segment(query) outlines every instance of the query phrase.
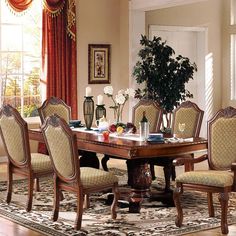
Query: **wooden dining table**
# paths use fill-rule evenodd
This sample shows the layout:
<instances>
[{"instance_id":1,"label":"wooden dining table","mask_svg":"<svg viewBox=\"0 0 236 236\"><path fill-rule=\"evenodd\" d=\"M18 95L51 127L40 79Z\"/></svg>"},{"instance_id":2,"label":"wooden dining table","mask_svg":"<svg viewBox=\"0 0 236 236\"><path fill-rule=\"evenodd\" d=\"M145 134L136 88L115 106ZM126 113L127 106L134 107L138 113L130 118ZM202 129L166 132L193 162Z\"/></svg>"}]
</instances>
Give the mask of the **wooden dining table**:
<instances>
[{"instance_id":1,"label":"wooden dining table","mask_svg":"<svg viewBox=\"0 0 236 236\"><path fill-rule=\"evenodd\" d=\"M150 187L152 182L152 178L149 166L149 161L153 158L164 157L169 158L175 156L200 152L207 150L207 140L203 138L194 138L190 141L172 143L167 141L164 143L160 143L143 141L139 141L137 134L135 140L129 137L112 135L107 139L105 141L103 135L93 131L86 131L82 128L77 128L72 130L76 135L78 148L79 150L93 152L108 155L111 159L112 157L127 160L128 164L127 167L129 183L131 189L129 198L129 212L137 213L140 212L142 202L144 198L150 197ZM29 139L44 142L40 129L29 129Z\"/></svg>"}]
</instances>

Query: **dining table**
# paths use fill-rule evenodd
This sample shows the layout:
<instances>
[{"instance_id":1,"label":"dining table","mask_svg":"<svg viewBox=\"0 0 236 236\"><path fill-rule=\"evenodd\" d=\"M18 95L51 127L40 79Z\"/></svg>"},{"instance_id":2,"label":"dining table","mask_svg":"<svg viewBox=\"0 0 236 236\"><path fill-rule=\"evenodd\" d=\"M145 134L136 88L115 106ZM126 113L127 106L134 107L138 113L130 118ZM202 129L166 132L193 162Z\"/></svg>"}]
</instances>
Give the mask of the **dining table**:
<instances>
[{"instance_id":1,"label":"dining table","mask_svg":"<svg viewBox=\"0 0 236 236\"><path fill-rule=\"evenodd\" d=\"M172 142L170 138L164 139L163 143L156 142L142 141L139 136L139 134L125 134L119 135L111 133L108 138L104 138L103 134L97 131L97 129L87 130L83 128L73 128L73 132L75 133L77 142L78 149L87 152L91 152L103 154L112 158L117 158L126 160L127 162L128 183L130 187L129 198L128 196L129 206L129 212L136 213L140 212L142 200L150 197L150 187L152 183L152 177L149 166L149 163L152 158L169 158L174 156L178 156L206 151L207 151L207 139L199 137L183 140L180 142L176 141ZM40 129L29 129L29 139L44 142L42 133Z\"/></svg>"}]
</instances>

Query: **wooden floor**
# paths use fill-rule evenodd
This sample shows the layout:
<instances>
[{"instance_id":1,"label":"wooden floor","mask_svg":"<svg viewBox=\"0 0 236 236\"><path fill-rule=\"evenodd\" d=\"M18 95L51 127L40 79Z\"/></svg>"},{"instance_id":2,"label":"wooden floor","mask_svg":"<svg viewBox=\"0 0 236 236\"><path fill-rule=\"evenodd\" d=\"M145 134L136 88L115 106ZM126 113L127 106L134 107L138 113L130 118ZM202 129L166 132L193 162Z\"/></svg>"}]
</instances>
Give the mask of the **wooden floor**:
<instances>
[{"instance_id":1,"label":"wooden floor","mask_svg":"<svg viewBox=\"0 0 236 236\"><path fill-rule=\"evenodd\" d=\"M39 236L43 234L36 232L29 229L4 218L0 217L0 236ZM220 228L216 228L211 230L201 231L196 233L186 234L186 236L218 236L222 235L221 232ZM5 179L6 177L6 166L0 164L0 180ZM229 234L226 235L230 236L235 236L236 234L236 224L234 225L230 225L229 228ZM115 162L114 164L117 168L117 164ZM109 165L110 167L110 162Z\"/></svg>"}]
</instances>

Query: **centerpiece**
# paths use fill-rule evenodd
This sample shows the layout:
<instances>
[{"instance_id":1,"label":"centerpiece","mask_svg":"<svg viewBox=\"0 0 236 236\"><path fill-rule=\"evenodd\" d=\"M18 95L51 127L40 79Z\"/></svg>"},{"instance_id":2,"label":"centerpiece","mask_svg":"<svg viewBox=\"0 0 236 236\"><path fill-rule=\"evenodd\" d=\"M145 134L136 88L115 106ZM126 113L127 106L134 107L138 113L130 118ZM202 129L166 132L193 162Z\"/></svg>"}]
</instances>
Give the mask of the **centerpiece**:
<instances>
[{"instance_id":1,"label":"centerpiece","mask_svg":"<svg viewBox=\"0 0 236 236\"><path fill-rule=\"evenodd\" d=\"M135 90L131 88L128 88L125 90L122 89L118 91L117 95L114 96L113 93L114 91L112 86L108 86L104 87L104 94L111 98L114 104L108 108L110 108L114 110L114 116L115 122L109 126L110 133L111 132L116 132L119 134L126 132L130 132L134 133L136 132L136 128L133 124L129 122L125 124L125 123L122 122L122 115L125 103L127 102L130 97L134 98L135 94Z\"/></svg>"}]
</instances>

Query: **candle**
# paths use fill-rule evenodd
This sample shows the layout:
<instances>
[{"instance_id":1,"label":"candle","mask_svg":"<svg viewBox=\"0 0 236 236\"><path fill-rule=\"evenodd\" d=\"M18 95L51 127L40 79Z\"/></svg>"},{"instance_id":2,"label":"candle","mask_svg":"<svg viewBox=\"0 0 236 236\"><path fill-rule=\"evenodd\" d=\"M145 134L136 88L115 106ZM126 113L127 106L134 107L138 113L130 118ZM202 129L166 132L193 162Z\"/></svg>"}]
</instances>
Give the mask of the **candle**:
<instances>
[{"instance_id":1,"label":"candle","mask_svg":"<svg viewBox=\"0 0 236 236\"><path fill-rule=\"evenodd\" d=\"M92 96L91 95L91 87L86 87L86 97Z\"/></svg>"},{"instance_id":2,"label":"candle","mask_svg":"<svg viewBox=\"0 0 236 236\"><path fill-rule=\"evenodd\" d=\"M102 95L98 95L97 98L97 105L103 105L103 96Z\"/></svg>"}]
</instances>

